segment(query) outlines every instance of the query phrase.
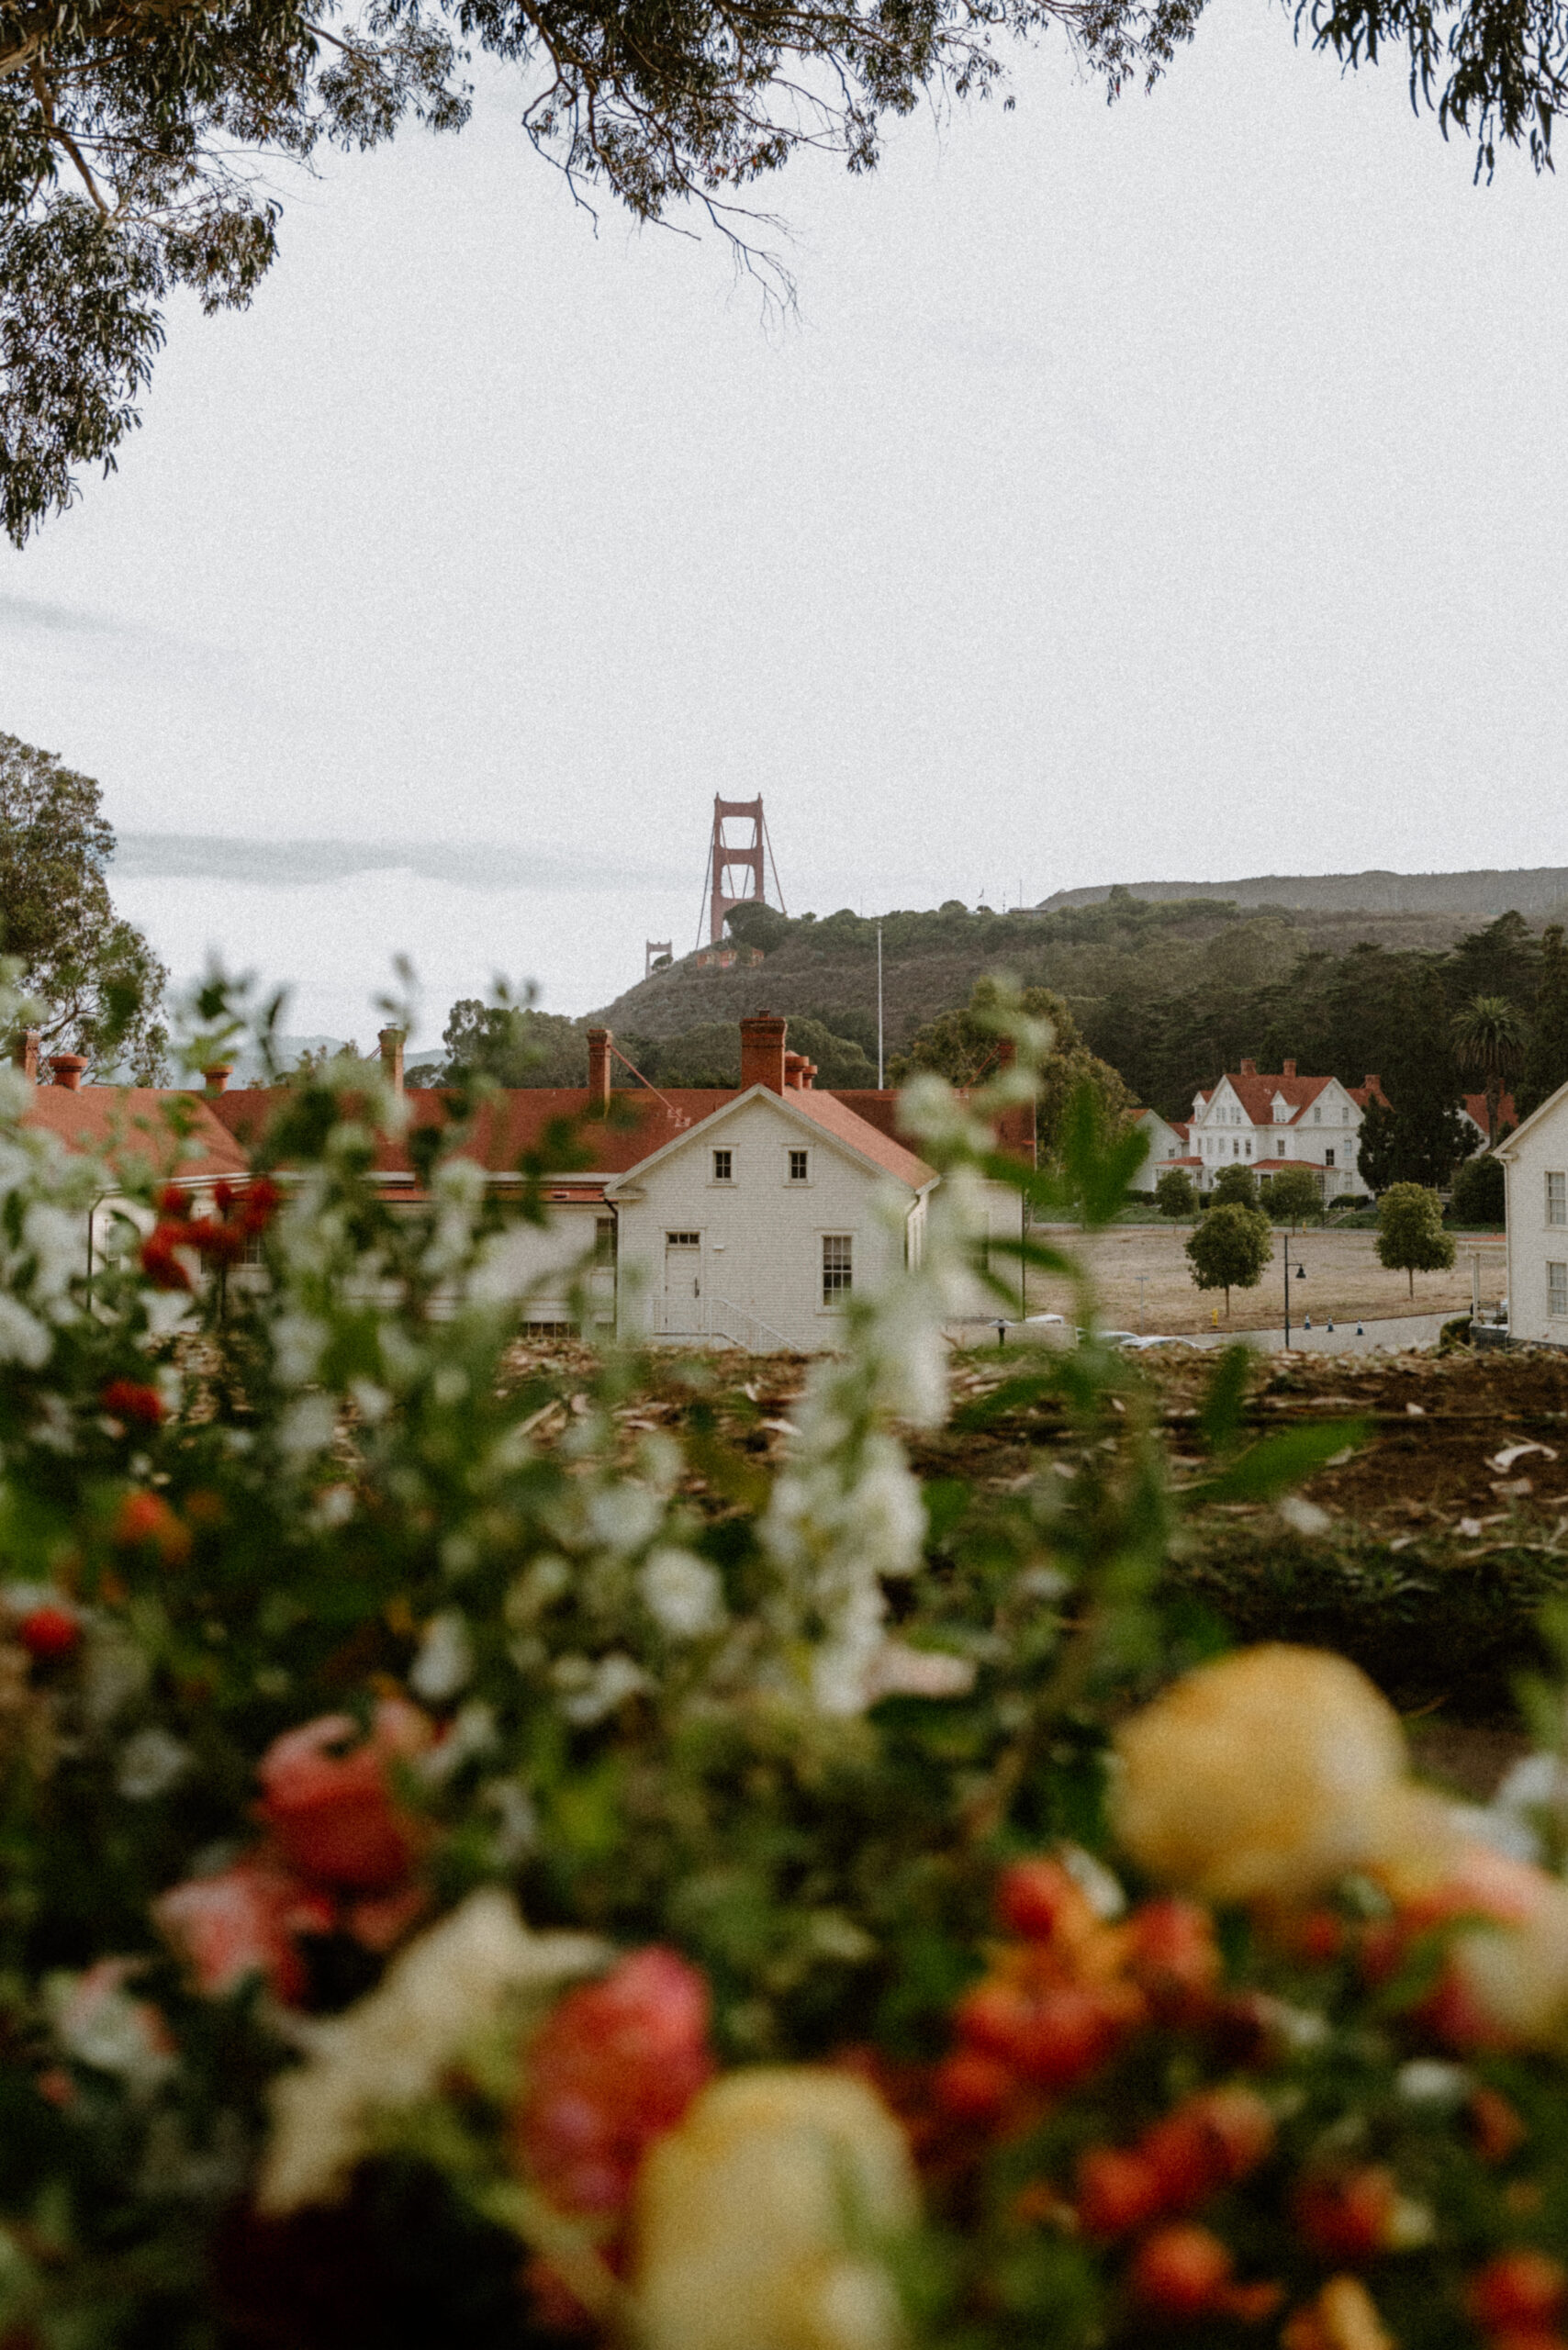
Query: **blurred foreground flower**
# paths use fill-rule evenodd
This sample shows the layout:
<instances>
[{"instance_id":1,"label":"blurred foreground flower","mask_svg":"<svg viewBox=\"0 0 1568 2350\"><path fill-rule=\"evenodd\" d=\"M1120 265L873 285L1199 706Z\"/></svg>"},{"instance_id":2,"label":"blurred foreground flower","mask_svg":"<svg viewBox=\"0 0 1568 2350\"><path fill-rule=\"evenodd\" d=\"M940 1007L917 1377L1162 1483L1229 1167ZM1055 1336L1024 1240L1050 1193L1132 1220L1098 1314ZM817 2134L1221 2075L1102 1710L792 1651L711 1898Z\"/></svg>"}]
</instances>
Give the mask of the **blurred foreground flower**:
<instances>
[{"instance_id":1,"label":"blurred foreground flower","mask_svg":"<svg viewBox=\"0 0 1568 2350\"><path fill-rule=\"evenodd\" d=\"M513 1995L543 1992L601 1967L610 1953L597 1938L577 1932L531 1933L505 1893L486 1887L398 1955L376 1990L340 2017L298 2027L308 2052L305 2063L273 2085L274 2126L256 2195L263 2212L282 2215L310 2203L334 2200L345 2189L377 2114L410 2107L431 2094L464 2048L493 2024Z\"/></svg>"},{"instance_id":2,"label":"blurred foreground flower","mask_svg":"<svg viewBox=\"0 0 1568 2350\"><path fill-rule=\"evenodd\" d=\"M904 2338L895 2290L876 2247L915 2221L916 2194L905 2133L865 2083L825 2069L778 2067L735 2072L702 2092L680 2127L652 2148L638 2182L635 2290L640 2339L649 2350L891 2350Z\"/></svg>"},{"instance_id":3,"label":"blurred foreground flower","mask_svg":"<svg viewBox=\"0 0 1568 2350\"><path fill-rule=\"evenodd\" d=\"M1376 1859L1388 1844L1405 1783L1406 1753L1398 1718L1367 1678L1345 1659L1327 1652L1269 1644L1193 1671L1124 1726L1115 1740L1122 1770L1114 1793L1115 1825L1123 1845L1149 1874L1213 1901L1287 1903L1304 1899Z\"/></svg>"}]
</instances>

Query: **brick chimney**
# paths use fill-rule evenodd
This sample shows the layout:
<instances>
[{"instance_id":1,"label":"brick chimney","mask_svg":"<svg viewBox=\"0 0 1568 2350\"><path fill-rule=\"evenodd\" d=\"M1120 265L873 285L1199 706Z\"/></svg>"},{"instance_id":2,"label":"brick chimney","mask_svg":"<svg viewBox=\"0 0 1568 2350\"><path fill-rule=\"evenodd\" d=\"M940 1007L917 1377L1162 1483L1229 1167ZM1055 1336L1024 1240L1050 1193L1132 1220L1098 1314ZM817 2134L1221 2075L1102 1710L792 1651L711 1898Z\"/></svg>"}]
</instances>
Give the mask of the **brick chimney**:
<instances>
[{"instance_id":1,"label":"brick chimney","mask_svg":"<svg viewBox=\"0 0 1568 2350\"><path fill-rule=\"evenodd\" d=\"M588 1029L588 1089L589 1112L604 1113L609 1109L611 1091L611 1054L612 1032L605 1026L592 1026Z\"/></svg>"},{"instance_id":2,"label":"brick chimney","mask_svg":"<svg viewBox=\"0 0 1568 2350\"><path fill-rule=\"evenodd\" d=\"M741 1065L740 1084L742 1091L760 1084L779 1094L785 1091L787 1019L766 1011L741 1021Z\"/></svg>"},{"instance_id":3,"label":"brick chimney","mask_svg":"<svg viewBox=\"0 0 1568 2350\"><path fill-rule=\"evenodd\" d=\"M1254 1059L1243 1058L1239 1065L1239 1074L1245 1077L1255 1077L1257 1073L1256 1063Z\"/></svg>"},{"instance_id":4,"label":"brick chimney","mask_svg":"<svg viewBox=\"0 0 1568 2350\"><path fill-rule=\"evenodd\" d=\"M49 1063L52 1075L52 1081L55 1086L74 1091L79 1089L83 1074L87 1065L86 1057L73 1053L52 1055Z\"/></svg>"},{"instance_id":5,"label":"brick chimney","mask_svg":"<svg viewBox=\"0 0 1568 2350\"><path fill-rule=\"evenodd\" d=\"M207 1068L202 1073L207 1092L222 1095L232 1074L232 1065L219 1063Z\"/></svg>"},{"instance_id":6,"label":"brick chimney","mask_svg":"<svg viewBox=\"0 0 1568 2350\"><path fill-rule=\"evenodd\" d=\"M784 1056L785 1081L785 1090L803 1090L806 1082L806 1072L810 1066L808 1056L793 1050L787 1050Z\"/></svg>"},{"instance_id":7,"label":"brick chimney","mask_svg":"<svg viewBox=\"0 0 1568 2350\"><path fill-rule=\"evenodd\" d=\"M1370 1073L1363 1078L1363 1089L1369 1096L1373 1098L1382 1096L1383 1092L1381 1076Z\"/></svg>"},{"instance_id":8,"label":"brick chimney","mask_svg":"<svg viewBox=\"0 0 1568 2350\"><path fill-rule=\"evenodd\" d=\"M1294 1080L1297 1071L1297 1065L1294 1058L1286 1058L1282 1064L1282 1073L1285 1079Z\"/></svg>"},{"instance_id":9,"label":"brick chimney","mask_svg":"<svg viewBox=\"0 0 1568 2350\"><path fill-rule=\"evenodd\" d=\"M33 1084L38 1082L40 1035L37 1029L28 1029L21 1034L17 1045L15 1056L17 1064L28 1082Z\"/></svg>"},{"instance_id":10,"label":"brick chimney","mask_svg":"<svg viewBox=\"0 0 1568 2350\"><path fill-rule=\"evenodd\" d=\"M389 1027L378 1032L378 1042L385 1080L397 1096L402 1097L404 1091L404 1065L406 1032L400 1029Z\"/></svg>"}]
</instances>

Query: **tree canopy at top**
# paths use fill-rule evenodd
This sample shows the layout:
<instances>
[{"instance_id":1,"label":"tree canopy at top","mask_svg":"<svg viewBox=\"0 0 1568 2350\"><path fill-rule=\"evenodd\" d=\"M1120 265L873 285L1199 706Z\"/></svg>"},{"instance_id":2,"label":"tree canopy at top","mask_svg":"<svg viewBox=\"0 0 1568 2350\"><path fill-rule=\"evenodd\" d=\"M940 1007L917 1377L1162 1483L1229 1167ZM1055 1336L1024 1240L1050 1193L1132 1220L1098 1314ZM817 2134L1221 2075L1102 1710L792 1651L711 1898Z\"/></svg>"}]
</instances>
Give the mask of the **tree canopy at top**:
<instances>
[{"instance_id":1,"label":"tree canopy at top","mask_svg":"<svg viewBox=\"0 0 1568 2350\"><path fill-rule=\"evenodd\" d=\"M838 150L857 172L876 162L880 124L936 87L961 97L995 83L1001 39L1059 26L1114 92L1132 78L1153 82L1194 31L1204 0L0 0L0 510L15 542L73 500L81 466L113 467L162 338L162 306L174 287L193 287L208 311L245 305L275 255L279 206L263 175L282 160L307 166L323 144L368 149L411 118L437 130L460 129L469 113L464 70L476 50L517 68L525 133L577 182L599 185L647 220L694 200L752 256L744 192L805 145ZM1413 95L1476 139L1478 169L1491 169L1498 143L1525 143L1540 166L1563 98L1568 0L1298 0L1297 25L1351 66L1393 49L1407 56Z\"/></svg>"}]
</instances>

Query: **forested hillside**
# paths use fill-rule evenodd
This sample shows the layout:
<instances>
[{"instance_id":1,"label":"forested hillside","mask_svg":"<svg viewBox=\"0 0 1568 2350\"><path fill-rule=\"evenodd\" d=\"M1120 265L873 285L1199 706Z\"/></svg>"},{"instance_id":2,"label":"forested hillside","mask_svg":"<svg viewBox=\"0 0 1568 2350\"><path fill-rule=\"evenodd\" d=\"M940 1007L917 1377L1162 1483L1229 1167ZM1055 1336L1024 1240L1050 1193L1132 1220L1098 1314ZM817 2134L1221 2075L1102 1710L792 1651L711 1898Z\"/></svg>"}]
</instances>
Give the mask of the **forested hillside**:
<instances>
[{"instance_id":1,"label":"forested hillside","mask_svg":"<svg viewBox=\"0 0 1568 2350\"><path fill-rule=\"evenodd\" d=\"M998 914L950 903L934 912L893 913L882 922L886 1037L890 1055L938 1013L967 1003L976 978L1000 970L1067 999L1091 1049L1118 1069L1137 1097L1172 1115L1187 1114L1194 1090L1248 1054L1271 1066L1294 1056L1303 1068L1358 1082L1371 1069L1389 1080L1411 1059L1412 1041L1473 996L1501 994L1528 1013L1534 1006L1539 953L1536 932L1515 913L1472 932L1463 914L1372 914L1268 909L1248 912L1211 900L1154 904L1118 891L1102 906ZM700 971L690 957L625 993L601 1015L621 1034L666 1041L764 1007L814 1019L874 1050L878 923L849 912L794 920L763 908L735 917L747 940L766 950L760 968Z\"/></svg>"}]
</instances>

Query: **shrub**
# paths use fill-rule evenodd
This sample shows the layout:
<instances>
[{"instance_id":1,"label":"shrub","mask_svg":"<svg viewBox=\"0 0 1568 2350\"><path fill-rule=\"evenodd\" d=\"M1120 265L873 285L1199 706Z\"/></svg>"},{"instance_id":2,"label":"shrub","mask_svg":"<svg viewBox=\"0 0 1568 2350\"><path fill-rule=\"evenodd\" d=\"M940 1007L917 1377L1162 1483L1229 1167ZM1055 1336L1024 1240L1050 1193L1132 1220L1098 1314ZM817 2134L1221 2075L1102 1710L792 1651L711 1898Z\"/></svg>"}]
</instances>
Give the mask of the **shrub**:
<instances>
[{"instance_id":1,"label":"shrub","mask_svg":"<svg viewBox=\"0 0 1568 2350\"><path fill-rule=\"evenodd\" d=\"M1258 1205L1258 1185L1253 1169L1249 1163L1233 1162L1221 1169L1211 1189L1212 1204L1232 1204L1252 1208Z\"/></svg>"},{"instance_id":2,"label":"shrub","mask_svg":"<svg viewBox=\"0 0 1568 2350\"><path fill-rule=\"evenodd\" d=\"M1503 1224L1506 1217L1505 1169L1502 1162L1488 1150L1464 1161L1455 1171L1451 1198L1451 1220L1458 1225Z\"/></svg>"},{"instance_id":3,"label":"shrub","mask_svg":"<svg viewBox=\"0 0 1568 2350\"><path fill-rule=\"evenodd\" d=\"M1305 1166L1286 1164L1262 1188L1261 1205L1272 1223L1292 1225L1293 1229L1308 1218L1320 1218L1323 1212L1323 1195L1318 1179Z\"/></svg>"},{"instance_id":4,"label":"shrub","mask_svg":"<svg viewBox=\"0 0 1568 2350\"><path fill-rule=\"evenodd\" d=\"M1189 1220L1198 1213L1198 1194L1189 1174L1184 1169L1170 1167L1160 1173L1156 1181L1153 1196L1161 1215L1170 1220Z\"/></svg>"}]
</instances>

